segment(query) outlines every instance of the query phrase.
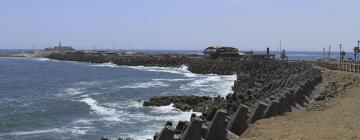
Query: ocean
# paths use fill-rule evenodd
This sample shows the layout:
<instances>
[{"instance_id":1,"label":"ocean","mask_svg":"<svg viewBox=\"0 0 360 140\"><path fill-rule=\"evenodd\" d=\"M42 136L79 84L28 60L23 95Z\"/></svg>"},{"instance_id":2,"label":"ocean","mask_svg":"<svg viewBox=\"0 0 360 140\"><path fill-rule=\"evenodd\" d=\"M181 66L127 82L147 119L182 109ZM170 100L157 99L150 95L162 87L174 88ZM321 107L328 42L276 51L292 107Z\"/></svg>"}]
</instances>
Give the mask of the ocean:
<instances>
[{"instance_id":1,"label":"ocean","mask_svg":"<svg viewBox=\"0 0 360 140\"><path fill-rule=\"evenodd\" d=\"M142 107L143 101L155 96L177 95L218 96L225 96L230 92L236 76L202 75L194 74L186 70L185 66L178 68L140 67L118 66L110 63L102 64L94 64L77 62L50 60L45 58L0 58L0 139L13 139L22 140L26 139L47 140L64 140L71 139L98 140L103 136L113 139L131 137L138 139L151 139L155 132L160 131L167 120L176 122L180 120L189 120L191 114L196 112L182 112L175 109L171 105L162 107Z\"/></svg>"}]
</instances>

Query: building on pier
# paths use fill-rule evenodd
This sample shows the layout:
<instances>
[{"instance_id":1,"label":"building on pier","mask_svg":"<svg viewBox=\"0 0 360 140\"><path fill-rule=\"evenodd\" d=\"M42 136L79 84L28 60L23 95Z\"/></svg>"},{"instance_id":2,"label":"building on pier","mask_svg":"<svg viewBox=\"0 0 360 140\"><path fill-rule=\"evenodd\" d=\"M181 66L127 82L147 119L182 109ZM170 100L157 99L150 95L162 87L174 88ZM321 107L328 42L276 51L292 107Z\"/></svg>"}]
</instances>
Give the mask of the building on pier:
<instances>
[{"instance_id":1,"label":"building on pier","mask_svg":"<svg viewBox=\"0 0 360 140\"><path fill-rule=\"evenodd\" d=\"M207 58L211 58L215 59L221 57L238 57L239 55L238 49L233 47L219 46L211 46L207 48L204 51L204 56Z\"/></svg>"}]
</instances>

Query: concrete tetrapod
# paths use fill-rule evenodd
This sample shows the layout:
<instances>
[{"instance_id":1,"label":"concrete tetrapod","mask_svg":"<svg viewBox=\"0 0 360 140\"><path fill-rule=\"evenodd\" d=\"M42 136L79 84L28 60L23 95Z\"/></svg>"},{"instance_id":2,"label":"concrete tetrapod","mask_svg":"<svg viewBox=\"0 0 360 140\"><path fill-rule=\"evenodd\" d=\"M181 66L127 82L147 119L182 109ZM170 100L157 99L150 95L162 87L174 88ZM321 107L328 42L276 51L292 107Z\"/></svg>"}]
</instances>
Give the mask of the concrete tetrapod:
<instances>
[{"instance_id":1,"label":"concrete tetrapod","mask_svg":"<svg viewBox=\"0 0 360 140\"><path fill-rule=\"evenodd\" d=\"M174 131L172 127L168 125L166 126L165 127L159 135L156 140L173 140L174 138Z\"/></svg>"},{"instance_id":2,"label":"concrete tetrapod","mask_svg":"<svg viewBox=\"0 0 360 140\"><path fill-rule=\"evenodd\" d=\"M181 138L181 140L201 140L201 133L203 121L201 118L197 117L196 117L191 120L190 124L183 134Z\"/></svg>"},{"instance_id":3,"label":"concrete tetrapod","mask_svg":"<svg viewBox=\"0 0 360 140\"><path fill-rule=\"evenodd\" d=\"M280 107L279 101L275 100L271 101L268 107L265 112L264 117L265 118L267 118L278 115L279 105Z\"/></svg>"},{"instance_id":4,"label":"concrete tetrapod","mask_svg":"<svg viewBox=\"0 0 360 140\"><path fill-rule=\"evenodd\" d=\"M268 105L265 103L261 101L259 101L256 105L251 114L247 122L250 124L252 124L256 122L258 120L263 118L264 116L265 111Z\"/></svg>"},{"instance_id":5,"label":"concrete tetrapod","mask_svg":"<svg viewBox=\"0 0 360 140\"><path fill-rule=\"evenodd\" d=\"M248 128L249 124L248 125L247 121L249 117L248 113L249 109L248 107L244 105L240 105L235 113L231 118L228 125L228 130L229 130L235 134L240 135Z\"/></svg>"},{"instance_id":6,"label":"concrete tetrapod","mask_svg":"<svg viewBox=\"0 0 360 140\"><path fill-rule=\"evenodd\" d=\"M207 131L206 140L225 140L227 132L225 124L226 126L225 118L226 120L227 111L223 109L219 109L216 113L213 119L210 123L209 127Z\"/></svg>"}]
</instances>

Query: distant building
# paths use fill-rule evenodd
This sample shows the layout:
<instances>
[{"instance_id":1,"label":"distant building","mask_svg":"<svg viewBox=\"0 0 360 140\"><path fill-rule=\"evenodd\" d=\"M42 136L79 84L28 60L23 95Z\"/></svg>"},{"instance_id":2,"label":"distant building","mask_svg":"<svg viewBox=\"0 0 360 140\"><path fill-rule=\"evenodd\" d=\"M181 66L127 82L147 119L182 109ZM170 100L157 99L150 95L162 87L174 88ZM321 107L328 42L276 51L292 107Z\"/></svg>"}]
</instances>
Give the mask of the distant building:
<instances>
[{"instance_id":1,"label":"distant building","mask_svg":"<svg viewBox=\"0 0 360 140\"><path fill-rule=\"evenodd\" d=\"M65 52L71 52L75 50L70 46L63 46L60 41L58 46L53 46L55 47L51 48L50 47L45 49L45 51L50 51Z\"/></svg>"},{"instance_id":2,"label":"distant building","mask_svg":"<svg viewBox=\"0 0 360 140\"><path fill-rule=\"evenodd\" d=\"M238 49L233 47L217 46L213 46L206 48L204 51L204 56L207 58L211 58L215 59L221 57L238 57L239 55Z\"/></svg>"}]
</instances>

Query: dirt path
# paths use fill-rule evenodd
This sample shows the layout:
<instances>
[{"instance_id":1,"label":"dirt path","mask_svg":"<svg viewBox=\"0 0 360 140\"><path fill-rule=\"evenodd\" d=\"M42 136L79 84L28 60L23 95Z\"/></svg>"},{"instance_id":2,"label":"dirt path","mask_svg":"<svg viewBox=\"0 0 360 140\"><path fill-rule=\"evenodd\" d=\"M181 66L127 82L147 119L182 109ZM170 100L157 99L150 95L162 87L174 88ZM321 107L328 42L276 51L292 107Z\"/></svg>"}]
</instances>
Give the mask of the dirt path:
<instances>
[{"instance_id":1,"label":"dirt path","mask_svg":"<svg viewBox=\"0 0 360 140\"><path fill-rule=\"evenodd\" d=\"M360 140L360 75L357 74L339 71L333 71L319 68L322 70L323 79L329 81L337 81L341 83L350 84L341 94L327 102L323 103L326 108L322 111L299 111L287 113L285 115L257 121L255 124L250 126L248 130L244 133L240 139L250 140L251 139L261 140L265 139L280 140Z\"/></svg>"}]
</instances>

